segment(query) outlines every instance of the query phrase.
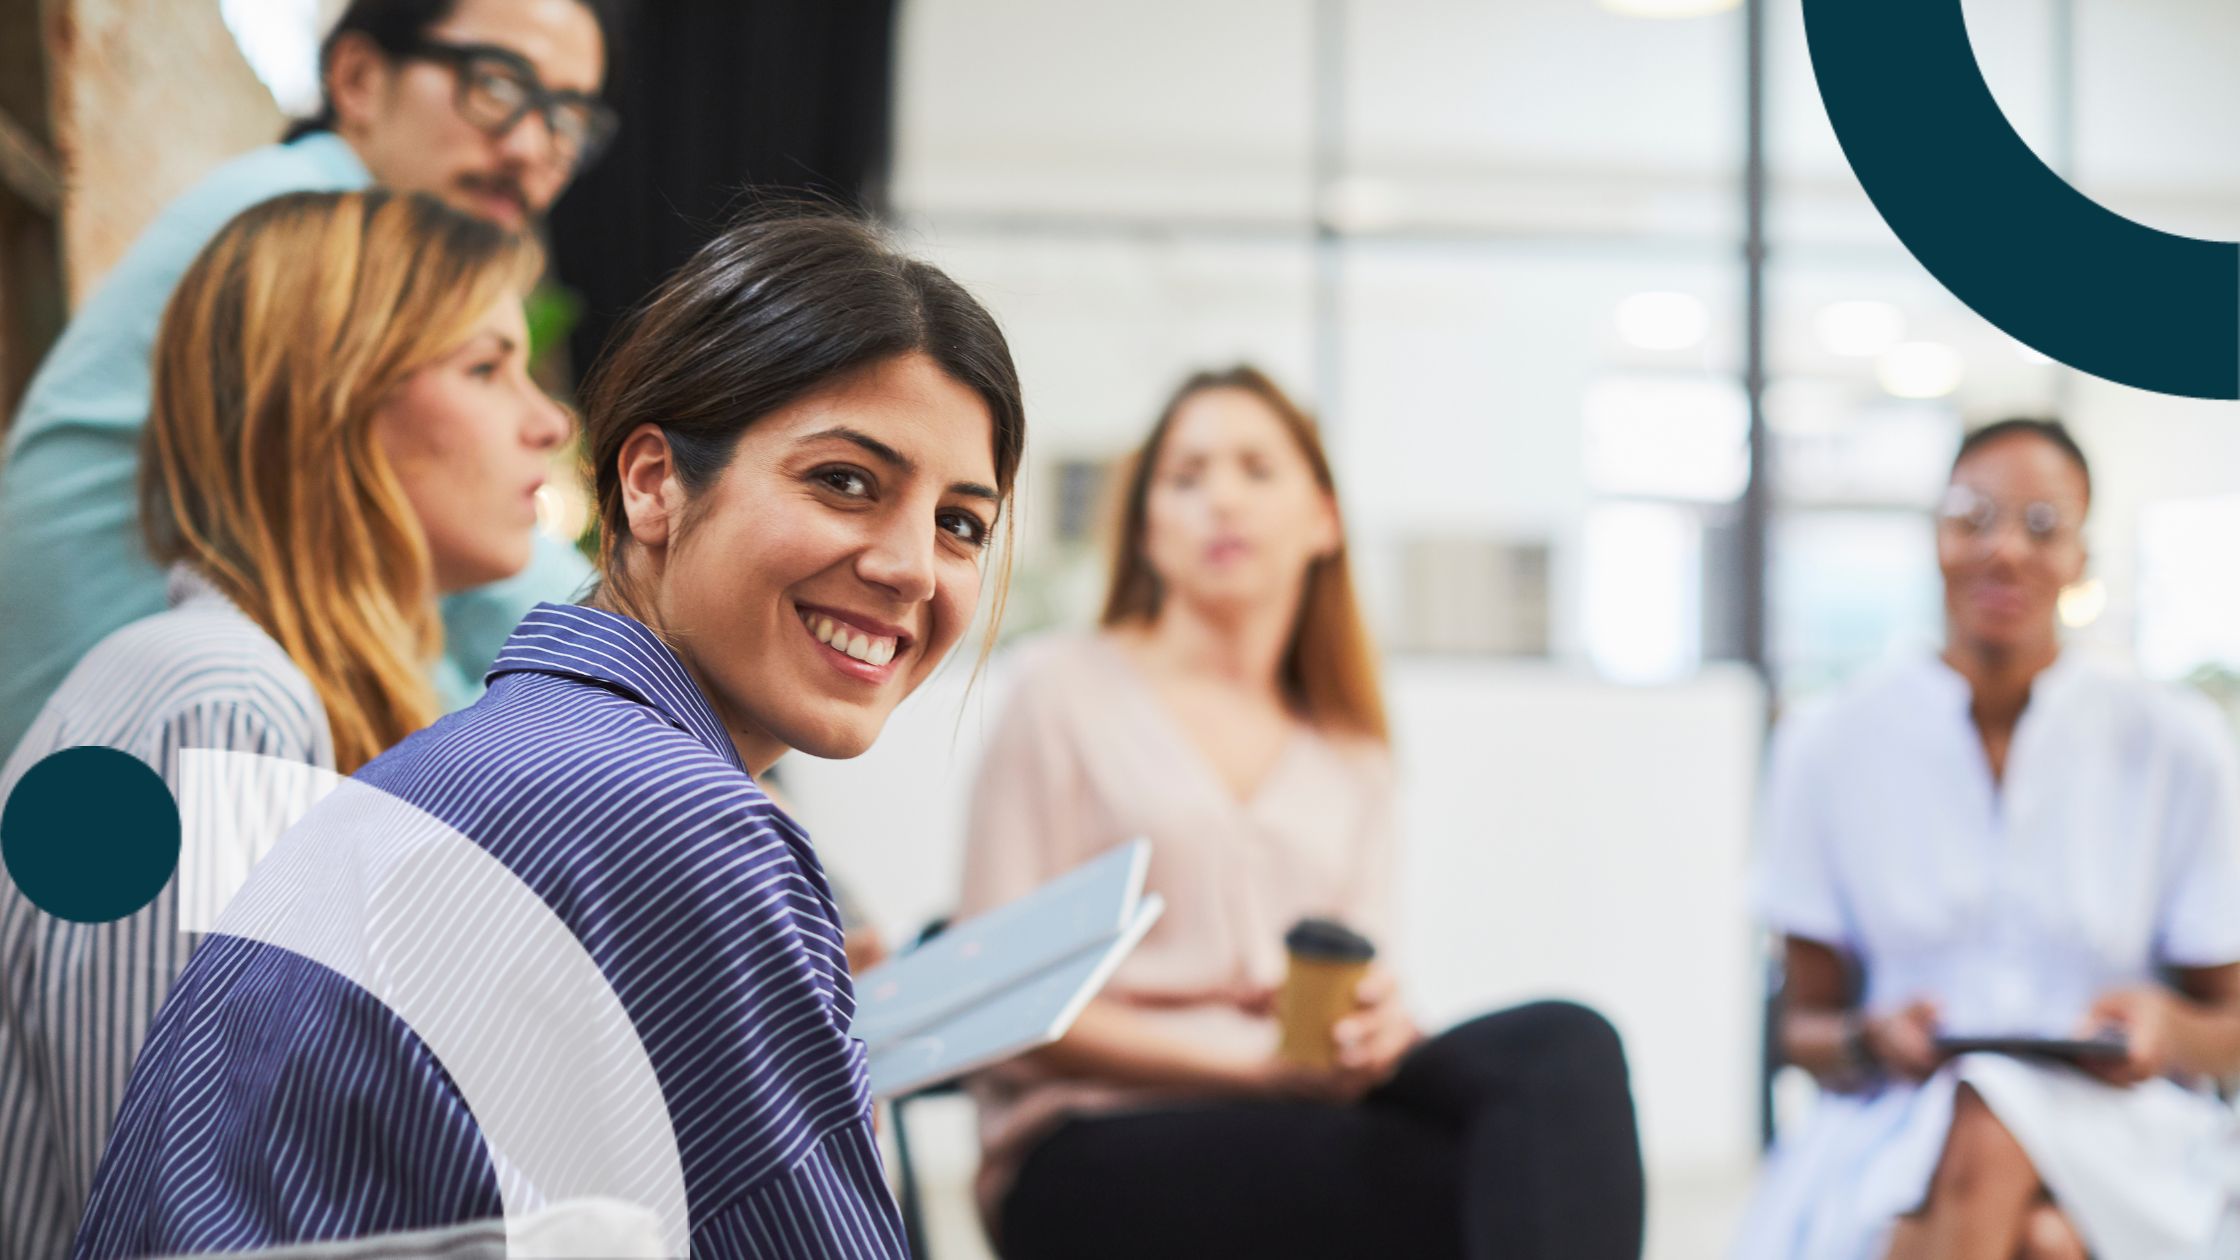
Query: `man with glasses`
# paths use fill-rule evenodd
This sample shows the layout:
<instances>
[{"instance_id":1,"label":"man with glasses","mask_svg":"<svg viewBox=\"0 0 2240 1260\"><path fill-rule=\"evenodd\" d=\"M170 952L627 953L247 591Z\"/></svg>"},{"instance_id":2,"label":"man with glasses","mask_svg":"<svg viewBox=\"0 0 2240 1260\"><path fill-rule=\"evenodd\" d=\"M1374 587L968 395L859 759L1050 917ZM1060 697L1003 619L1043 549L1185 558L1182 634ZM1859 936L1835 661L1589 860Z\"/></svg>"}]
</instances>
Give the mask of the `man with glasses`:
<instances>
[{"instance_id":1,"label":"man with glasses","mask_svg":"<svg viewBox=\"0 0 2240 1260\"><path fill-rule=\"evenodd\" d=\"M319 115L290 129L287 139L229 162L163 209L75 315L35 376L10 432L0 475L0 705L0 762L5 760L50 694L82 654L112 630L164 607L164 581L140 545L135 492L139 438L149 405L151 348L161 312L178 278L209 238L238 211L283 192L381 186L425 193L516 230L529 228L613 133L617 121L599 98L607 47L595 0L352 0L321 47L324 103ZM518 578L446 601L446 652L436 682L454 704L472 698L474 683L522 613L540 599L572 599L590 571L567 545L542 539L537 560Z\"/></svg>"},{"instance_id":2,"label":"man with glasses","mask_svg":"<svg viewBox=\"0 0 2240 1260\"><path fill-rule=\"evenodd\" d=\"M351 148L379 184L434 193L462 209L518 229L547 208L573 173L592 158L614 131L615 119L598 97L604 57L599 25L583 0L457 0L447 6L424 0L357 0L339 21L323 52L327 102L320 116L296 128L297 133L331 131ZM412 20L441 7L449 10L434 20Z\"/></svg>"}]
</instances>

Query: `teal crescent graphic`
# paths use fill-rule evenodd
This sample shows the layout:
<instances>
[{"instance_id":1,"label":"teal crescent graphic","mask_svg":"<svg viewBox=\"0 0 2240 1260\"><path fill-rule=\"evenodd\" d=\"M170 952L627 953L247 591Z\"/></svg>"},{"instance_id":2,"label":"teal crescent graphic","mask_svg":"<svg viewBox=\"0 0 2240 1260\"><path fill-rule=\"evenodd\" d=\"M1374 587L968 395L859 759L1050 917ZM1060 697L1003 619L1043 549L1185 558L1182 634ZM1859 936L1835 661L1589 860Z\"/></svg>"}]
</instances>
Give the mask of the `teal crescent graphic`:
<instances>
[{"instance_id":1,"label":"teal crescent graphic","mask_svg":"<svg viewBox=\"0 0 2240 1260\"><path fill-rule=\"evenodd\" d=\"M1989 91L1968 39L1961 0L1802 0L1810 55L1826 110L1848 161L1880 214L1915 258L1962 302L2025 344L2084 372L2145 390L2208 399L2240 399L2240 243L2191 238L2159 231L2114 213L2082 194L2039 160L2013 128Z\"/></svg>"}]
</instances>

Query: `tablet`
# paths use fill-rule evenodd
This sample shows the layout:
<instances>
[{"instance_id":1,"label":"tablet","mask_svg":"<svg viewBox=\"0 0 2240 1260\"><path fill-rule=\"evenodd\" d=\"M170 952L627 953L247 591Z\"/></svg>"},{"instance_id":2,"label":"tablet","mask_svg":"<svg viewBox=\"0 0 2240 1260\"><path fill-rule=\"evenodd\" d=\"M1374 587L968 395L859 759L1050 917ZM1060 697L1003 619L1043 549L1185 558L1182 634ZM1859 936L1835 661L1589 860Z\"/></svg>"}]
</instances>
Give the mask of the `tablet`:
<instances>
[{"instance_id":1,"label":"tablet","mask_svg":"<svg viewBox=\"0 0 2240 1260\"><path fill-rule=\"evenodd\" d=\"M958 923L917 948L898 955L858 976L855 985L857 1006L850 1034L874 1050L957 1016L1030 978L1123 936L1134 923L1148 865L1149 841L1141 836L1116 846L1018 899Z\"/></svg>"},{"instance_id":2,"label":"tablet","mask_svg":"<svg viewBox=\"0 0 2240 1260\"><path fill-rule=\"evenodd\" d=\"M2129 1054L2127 1041L2119 1035L2083 1039L2012 1036L1972 1037L1938 1037L1933 1044L1942 1054L1993 1053L2022 1057L2043 1058L2075 1063L2114 1062L2126 1058Z\"/></svg>"},{"instance_id":3,"label":"tablet","mask_svg":"<svg viewBox=\"0 0 2240 1260\"><path fill-rule=\"evenodd\" d=\"M1121 933L941 1021L867 1050L866 1071L874 1097L891 1098L950 1079L1059 1040L1159 916L1164 904L1158 893L1147 893L1134 908L1134 917Z\"/></svg>"}]
</instances>

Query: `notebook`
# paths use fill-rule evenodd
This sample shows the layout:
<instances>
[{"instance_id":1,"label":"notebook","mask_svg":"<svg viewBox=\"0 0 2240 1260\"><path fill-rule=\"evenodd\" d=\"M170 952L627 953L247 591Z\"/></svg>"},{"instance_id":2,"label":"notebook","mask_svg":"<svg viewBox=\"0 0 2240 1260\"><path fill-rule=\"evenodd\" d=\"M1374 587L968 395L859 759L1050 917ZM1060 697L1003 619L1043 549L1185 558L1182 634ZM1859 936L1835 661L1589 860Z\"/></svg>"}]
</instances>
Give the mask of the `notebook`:
<instances>
[{"instance_id":1,"label":"notebook","mask_svg":"<svg viewBox=\"0 0 2240 1260\"><path fill-rule=\"evenodd\" d=\"M1139 838L1117 846L1025 896L960 923L916 949L866 972L856 980L858 1006L851 1033L867 1045L867 1070L874 1095L887 1098L933 1084L1058 1040L1154 923L1164 906L1159 896L1142 892L1149 853L1148 842Z\"/></svg>"}]
</instances>

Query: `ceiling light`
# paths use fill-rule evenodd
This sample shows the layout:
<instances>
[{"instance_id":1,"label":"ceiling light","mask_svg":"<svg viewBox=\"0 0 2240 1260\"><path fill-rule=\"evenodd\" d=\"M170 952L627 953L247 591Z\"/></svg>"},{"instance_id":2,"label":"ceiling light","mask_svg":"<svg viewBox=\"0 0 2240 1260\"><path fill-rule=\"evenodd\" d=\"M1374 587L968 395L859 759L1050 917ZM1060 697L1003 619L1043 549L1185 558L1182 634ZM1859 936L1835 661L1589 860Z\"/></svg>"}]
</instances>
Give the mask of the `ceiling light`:
<instances>
[{"instance_id":1,"label":"ceiling light","mask_svg":"<svg viewBox=\"0 0 2240 1260\"><path fill-rule=\"evenodd\" d=\"M1686 349L1701 343L1708 329L1709 320L1705 305L1692 295L1679 292L1644 292L1632 295L1620 302L1616 310L1616 323L1619 334L1630 345L1651 351L1673 351Z\"/></svg>"},{"instance_id":2,"label":"ceiling light","mask_svg":"<svg viewBox=\"0 0 2240 1260\"><path fill-rule=\"evenodd\" d=\"M1823 307L1814 318L1815 330L1823 346L1833 354L1849 357L1874 357L1898 344L1905 335L1904 314L1894 304L1878 301L1839 301Z\"/></svg>"},{"instance_id":3,"label":"ceiling light","mask_svg":"<svg viewBox=\"0 0 2240 1260\"><path fill-rule=\"evenodd\" d=\"M1665 19L1703 16L1731 10L1739 6L1742 0L1599 0L1603 8L1623 16Z\"/></svg>"},{"instance_id":4,"label":"ceiling light","mask_svg":"<svg viewBox=\"0 0 2240 1260\"><path fill-rule=\"evenodd\" d=\"M1964 365L1961 355L1950 347L1938 342L1916 341L1897 345L1883 354L1877 362L1877 377L1883 388L1891 394L1901 398L1926 399L1943 397L1957 389L1964 375Z\"/></svg>"}]
</instances>

